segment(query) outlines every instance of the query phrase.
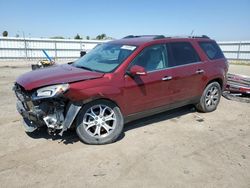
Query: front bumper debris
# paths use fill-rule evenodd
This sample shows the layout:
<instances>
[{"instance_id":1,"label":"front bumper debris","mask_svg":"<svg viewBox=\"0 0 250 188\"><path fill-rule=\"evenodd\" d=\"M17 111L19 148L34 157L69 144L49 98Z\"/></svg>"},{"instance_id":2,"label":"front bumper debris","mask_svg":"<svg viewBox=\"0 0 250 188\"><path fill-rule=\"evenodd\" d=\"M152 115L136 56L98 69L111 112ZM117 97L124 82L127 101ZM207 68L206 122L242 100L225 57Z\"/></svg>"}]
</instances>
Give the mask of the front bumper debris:
<instances>
[{"instance_id":1,"label":"front bumper debris","mask_svg":"<svg viewBox=\"0 0 250 188\"><path fill-rule=\"evenodd\" d=\"M71 104L70 104L67 114L63 123L62 124L62 129L60 133L58 134L62 136L64 131L65 131L70 128L74 120L81 108L82 107L77 105Z\"/></svg>"},{"instance_id":2,"label":"front bumper debris","mask_svg":"<svg viewBox=\"0 0 250 188\"><path fill-rule=\"evenodd\" d=\"M17 102L16 106L17 110L23 118L24 121L24 125L26 132L32 132L39 128L43 126L47 127L49 133L54 134L58 133L62 136L64 131L65 131L71 127L74 120L78 113L81 108L81 105L75 104L68 101L64 98L60 97L61 98L51 98L33 101L32 102L31 94L27 93L24 89L19 86L15 86L14 88L17 98Z\"/></svg>"},{"instance_id":3,"label":"front bumper debris","mask_svg":"<svg viewBox=\"0 0 250 188\"><path fill-rule=\"evenodd\" d=\"M31 121L29 119L25 119L24 117L23 122L23 123L25 130L25 132L33 132L38 129L37 125L36 125Z\"/></svg>"}]
</instances>

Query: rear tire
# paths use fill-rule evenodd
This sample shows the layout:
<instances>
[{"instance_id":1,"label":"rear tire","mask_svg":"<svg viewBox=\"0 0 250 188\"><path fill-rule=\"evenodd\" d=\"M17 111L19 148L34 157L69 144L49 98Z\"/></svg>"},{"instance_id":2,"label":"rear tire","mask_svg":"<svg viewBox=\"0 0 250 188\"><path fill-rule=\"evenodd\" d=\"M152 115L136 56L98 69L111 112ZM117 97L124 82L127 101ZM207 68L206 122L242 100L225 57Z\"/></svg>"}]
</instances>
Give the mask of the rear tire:
<instances>
[{"instance_id":1,"label":"rear tire","mask_svg":"<svg viewBox=\"0 0 250 188\"><path fill-rule=\"evenodd\" d=\"M76 124L76 131L79 137L84 143L89 144L95 144L95 145L112 143L112 142L116 141L119 136L123 130L124 123L123 116L118 106L111 102L106 100L98 100L85 104L78 114Z\"/></svg>"},{"instance_id":2,"label":"rear tire","mask_svg":"<svg viewBox=\"0 0 250 188\"><path fill-rule=\"evenodd\" d=\"M215 111L220 101L221 95L222 93L220 84L217 82L213 82L209 84L208 84L205 89L202 95L198 104L196 104L196 108L198 111L205 112L210 112Z\"/></svg>"}]
</instances>

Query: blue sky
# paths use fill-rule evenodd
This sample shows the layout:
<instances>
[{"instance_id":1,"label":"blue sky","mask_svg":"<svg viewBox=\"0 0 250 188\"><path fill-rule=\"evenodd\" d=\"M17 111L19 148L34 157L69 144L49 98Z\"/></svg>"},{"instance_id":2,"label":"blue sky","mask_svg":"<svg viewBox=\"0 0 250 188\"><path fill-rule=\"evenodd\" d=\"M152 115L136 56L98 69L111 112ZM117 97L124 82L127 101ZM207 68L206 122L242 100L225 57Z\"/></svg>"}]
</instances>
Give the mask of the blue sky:
<instances>
[{"instance_id":1,"label":"blue sky","mask_svg":"<svg viewBox=\"0 0 250 188\"><path fill-rule=\"evenodd\" d=\"M197 0L121 0L52 0L0 0L0 33L7 29L9 36L22 35L23 31L27 37L49 37L56 36L73 37L78 33L82 36L89 36L94 37L99 34L104 33L111 37L118 38L131 34L153 34L176 35L189 35L193 29L195 35L205 34L217 40L250 40L250 0L209 0L205 1Z\"/></svg>"}]
</instances>

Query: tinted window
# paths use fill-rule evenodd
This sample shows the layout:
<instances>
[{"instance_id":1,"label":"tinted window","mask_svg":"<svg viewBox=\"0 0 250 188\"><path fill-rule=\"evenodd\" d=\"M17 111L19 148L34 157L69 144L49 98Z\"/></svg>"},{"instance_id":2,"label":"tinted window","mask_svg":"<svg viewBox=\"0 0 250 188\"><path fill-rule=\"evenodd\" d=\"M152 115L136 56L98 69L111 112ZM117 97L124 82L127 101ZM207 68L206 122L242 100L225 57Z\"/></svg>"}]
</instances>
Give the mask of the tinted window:
<instances>
[{"instance_id":1,"label":"tinted window","mask_svg":"<svg viewBox=\"0 0 250 188\"><path fill-rule=\"evenodd\" d=\"M169 45L171 49L173 58L173 60L170 65L171 67L174 66L189 64L192 63L201 61L198 55L192 46L189 42L179 42L177 43L170 43Z\"/></svg>"},{"instance_id":2,"label":"tinted window","mask_svg":"<svg viewBox=\"0 0 250 188\"><path fill-rule=\"evenodd\" d=\"M215 43L217 42L199 42L199 44L208 57L208 58L212 60L217 59L224 58L224 56L221 50L217 44Z\"/></svg>"},{"instance_id":3,"label":"tinted window","mask_svg":"<svg viewBox=\"0 0 250 188\"><path fill-rule=\"evenodd\" d=\"M146 71L150 71L159 70L165 68L168 63L167 59L168 59L166 54L165 53L166 49L165 45L156 45L145 48L136 58L135 58L131 65L138 65L144 67Z\"/></svg>"}]
</instances>

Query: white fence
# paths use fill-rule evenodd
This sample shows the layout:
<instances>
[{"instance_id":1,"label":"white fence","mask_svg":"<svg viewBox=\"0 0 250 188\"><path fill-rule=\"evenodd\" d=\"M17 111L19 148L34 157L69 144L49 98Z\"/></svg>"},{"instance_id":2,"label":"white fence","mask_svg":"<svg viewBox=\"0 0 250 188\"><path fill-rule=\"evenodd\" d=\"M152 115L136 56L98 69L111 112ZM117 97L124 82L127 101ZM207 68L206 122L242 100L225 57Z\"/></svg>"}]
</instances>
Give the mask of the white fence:
<instances>
[{"instance_id":1,"label":"white fence","mask_svg":"<svg viewBox=\"0 0 250 188\"><path fill-rule=\"evenodd\" d=\"M60 39L49 39L27 38L20 38L4 37L0 37L0 59L4 60L27 59L25 60L36 59L40 59L46 57L41 50L45 50L49 55L51 57L55 59L72 59L79 58L80 54L80 51L84 50L85 51L89 51L98 44L105 42L106 41L94 40L82 40ZM233 42L217 42L220 46L226 57L230 60L250 60L250 41L235 41Z\"/></svg>"},{"instance_id":2,"label":"white fence","mask_svg":"<svg viewBox=\"0 0 250 188\"><path fill-rule=\"evenodd\" d=\"M55 59L59 59L61 58L66 59L70 59L79 58L80 54L80 51L88 51L95 47L96 45L105 42L98 40L74 40L66 39L68 40L60 39L48 39L26 38L18 38L4 37L0 37L0 59L28 59L26 60L33 59L40 59L45 57L42 51L43 49L47 52L49 56Z\"/></svg>"},{"instance_id":3,"label":"white fence","mask_svg":"<svg viewBox=\"0 0 250 188\"><path fill-rule=\"evenodd\" d=\"M224 54L229 60L250 60L250 41L234 41L232 42L218 42L218 43Z\"/></svg>"}]
</instances>

